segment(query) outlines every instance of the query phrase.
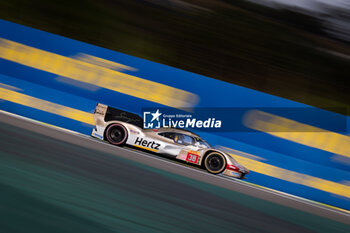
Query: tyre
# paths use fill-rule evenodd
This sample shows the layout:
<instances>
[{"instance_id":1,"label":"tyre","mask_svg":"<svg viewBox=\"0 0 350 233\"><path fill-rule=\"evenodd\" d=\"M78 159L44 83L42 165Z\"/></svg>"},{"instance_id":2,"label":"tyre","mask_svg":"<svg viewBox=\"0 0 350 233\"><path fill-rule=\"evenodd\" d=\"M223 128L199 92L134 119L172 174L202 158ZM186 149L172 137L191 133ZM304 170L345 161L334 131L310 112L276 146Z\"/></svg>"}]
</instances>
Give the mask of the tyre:
<instances>
[{"instance_id":1,"label":"tyre","mask_svg":"<svg viewBox=\"0 0 350 233\"><path fill-rule=\"evenodd\" d=\"M204 163L204 165L207 171L213 174L217 174L223 172L226 167L226 161L225 157L221 154L217 152L211 152L206 157Z\"/></svg>"},{"instance_id":2,"label":"tyre","mask_svg":"<svg viewBox=\"0 0 350 233\"><path fill-rule=\"evenodd\" d=\"M114 145L116 145L120 146L124 144L125 144L126 140L127 140L128 134L126 129L123 125L118 123L114 123L109 126L108 127L105 133L105 137L108 142Z\"/></svg>"}]
</instances>

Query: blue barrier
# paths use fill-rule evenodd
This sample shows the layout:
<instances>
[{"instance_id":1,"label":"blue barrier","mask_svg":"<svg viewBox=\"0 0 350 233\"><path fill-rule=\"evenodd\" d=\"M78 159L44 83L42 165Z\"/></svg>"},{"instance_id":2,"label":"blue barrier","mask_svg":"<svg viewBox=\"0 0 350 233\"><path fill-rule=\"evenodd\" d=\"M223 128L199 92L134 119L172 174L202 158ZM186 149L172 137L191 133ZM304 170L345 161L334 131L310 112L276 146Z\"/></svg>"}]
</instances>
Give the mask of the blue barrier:
<instances>
[{"instance_id":1,"label":"blue barrier","mask_svg":"<svg viewBox=\"0 0 350 233\"><path fill-rule=\"evenodd\" d=\"M93 113L96 103L99 102L139 114L144 107L176 107L174 103L180 99L179 106L194 108L198 107L273 108L301 108L310 106L192 73L70 39L5 21L0 20L0 92L3 100L0 104L0 109L89 135L93 127L88 118ZM199 134L213 144L225 147L246 164L252 171L248 178L250 182L342 208L350 210L349 198L350 194L349 182L350 178L349 154L347 150L350 146L347 127L343 132L337 132L332 136L333 144L325 147L322 139L293 137L293 135L282 135L260 132L207 132ZM304 122L287 115L282 117L310 125L310 122ZM346 122L350 124L350 117L345 117ZM52 111L44 110L52 106ZM329 115L338 115L329 111ZM319 110L322 114L325 110Z\"/></svg>"}]
</instances>

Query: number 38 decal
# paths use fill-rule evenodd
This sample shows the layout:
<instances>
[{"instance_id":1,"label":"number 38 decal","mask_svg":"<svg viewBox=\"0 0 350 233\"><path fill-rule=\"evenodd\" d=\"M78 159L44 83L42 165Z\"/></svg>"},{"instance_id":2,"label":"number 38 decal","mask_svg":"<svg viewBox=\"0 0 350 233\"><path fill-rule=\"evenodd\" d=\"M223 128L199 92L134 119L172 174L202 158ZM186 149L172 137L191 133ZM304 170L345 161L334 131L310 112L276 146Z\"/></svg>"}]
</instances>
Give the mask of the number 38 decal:
<instances>
[{"instance_id":1,"label":"number 38 decal","mask_svg":"<svg viewBox=\"0 0 350 233\"><path fill-rule=\"evenodd\" d=\"M198 161L198 155L190 152L187 153L186 161L193 163L197 163Z\"/></svg>"}]
</instances>

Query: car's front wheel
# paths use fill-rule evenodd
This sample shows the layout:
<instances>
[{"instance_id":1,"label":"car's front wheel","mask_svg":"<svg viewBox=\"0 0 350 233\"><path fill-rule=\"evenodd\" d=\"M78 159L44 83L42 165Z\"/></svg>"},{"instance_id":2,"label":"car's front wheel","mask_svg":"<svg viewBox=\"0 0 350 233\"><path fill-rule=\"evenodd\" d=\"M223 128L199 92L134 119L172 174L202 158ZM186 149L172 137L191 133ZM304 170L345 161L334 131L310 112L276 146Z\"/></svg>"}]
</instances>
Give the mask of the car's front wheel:
<instances>
[{"instance_id":1,"label":"car's front wheel","mask_svg":"<svg viewBox=\"0 0 350 233\"><path fill-rule=\"evenodd\" d=\"M213 174L217 174L223 172L226 167L226 160L223 155L217 152L212 152L206 156L204 163L204 165L207 171Z\"/></svg>"},{"instance_id":2,"label":"car's front wheel","mask_svg":"<svg viewBox=\"0 0 350 233\"><path fill-rule=\"evenodd\" d=\"M126 142L128 134L126 129L123 125L118 123L114 123L109 126L108 127L105 133L105 137L108 142L114 145L118 145L119 146L123 145Z\"/></svg>"}]
</instances>

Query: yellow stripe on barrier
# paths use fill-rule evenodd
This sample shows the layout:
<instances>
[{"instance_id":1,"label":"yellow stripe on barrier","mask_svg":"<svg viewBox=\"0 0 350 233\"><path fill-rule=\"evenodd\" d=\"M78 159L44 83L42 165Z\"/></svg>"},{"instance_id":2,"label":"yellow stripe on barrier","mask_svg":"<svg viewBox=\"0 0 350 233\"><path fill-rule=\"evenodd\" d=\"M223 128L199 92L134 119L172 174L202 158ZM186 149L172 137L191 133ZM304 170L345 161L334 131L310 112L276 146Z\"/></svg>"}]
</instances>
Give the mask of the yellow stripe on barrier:
<instances>
[{"instance_id":1,"label":"yellow stripe on barrier","mask_svg":"<svg viewBox=\"0 0 350 233\"><path fill-rule=\"evenodd\" d=\"M268 113L256 110L251 110L244 118L244 124L248 127L278 137L298 143L323 150L333 153L348 157L350 157L350 137L345 135L325 130L289 119Z\"/></svg>"},{"instance_id":2,"label":"yellow stripe on barrier","mask_svg":"<svg viewBox=\"0 0 350 233\"><path fill-rule=\"evenodd\" d=\"M74 58L78 60L93 64L98 65L103 67L120 71L122 70L137 71L137 69L132 67L121 64L97 57L82 53L81 53L74 57Z\"/></svg>"},{"instance_id":3,"label":"yellow stripe on barrier","mask_svg":"<svg viewBox=\"0 0 350 233\"><path fill-rule=\"evenodd\" d=\"M0 98L5 100L37 109L65 117L92 125L94 125L93 114L82 111L54 103L37 98L0 87Z\"/></svg>"},{"instance_id":4,"label":"yellow stripe on barrier","mask_svg":"<svg viewBox=\"0 0 350 233\"><path fill-rule=\"evenodd\" d=\"M88 61L71 58L60 55L8 40L0 38L0 57L7 60L48 72L85 83L87 83L129 95L172 107L178 108L193 107L199 100L198 96L190 92L141 78L114 70L99 64L98 62L106 64L106 60L94 58L93 63L90 56ZM122 67L127 69L127 66ZM121 66L122 64L117 63Z\"/></svg>"},{"instance_id":5,"label":"yellow stripe on barrier","mask_svg":"<svg viewBox=\"0 0 350 233\"><path fill-rule=\"evenodd\" d=\"M277 167L269 164L253 160L239 155L234 153L227 152L241 164L246 167L250 170L258 173L266 175L283 180L287 181L306 186L331 193L349 198L350 198L350 186L319 178L304 174ZM229 150L231 148L226 148Z\"/></svg>"}]
</instances>

